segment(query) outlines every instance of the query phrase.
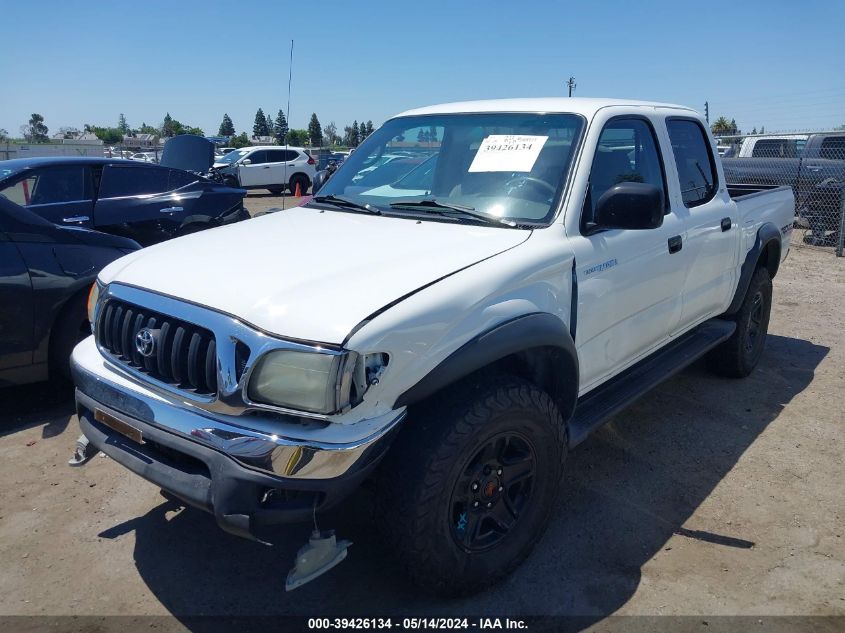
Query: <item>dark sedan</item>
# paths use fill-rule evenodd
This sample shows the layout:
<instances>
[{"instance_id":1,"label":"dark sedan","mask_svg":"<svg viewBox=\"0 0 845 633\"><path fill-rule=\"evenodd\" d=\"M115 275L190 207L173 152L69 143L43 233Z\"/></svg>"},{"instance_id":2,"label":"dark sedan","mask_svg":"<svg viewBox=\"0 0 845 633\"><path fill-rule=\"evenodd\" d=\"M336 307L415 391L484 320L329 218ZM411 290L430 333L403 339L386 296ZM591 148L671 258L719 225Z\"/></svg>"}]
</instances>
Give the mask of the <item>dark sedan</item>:
<instances>
[{"instance_id":1,"label":"dark sedan","mask_svg":"<svg viewBox=\"0 0 845 633\"><path fill-rule=\"evenodd\" d=\"M76 342L90 334L86 306L89 291L99 271L112 261L139 248L137 243L129 239L81 228L56 226L33 213L0 197L0 387L44 380L53 372L69 375L69 355Z\"/></svg>"},{"instance_id":2,"label":"dark sedan","mask_svg":"<svg viewBox=\"0 0 845 633\"><path fill-rule=\"evenodd\" d=\"M249 218L242 204L246 190L229 187L182 169L129 160L83 157L50 157L8 160L0 162L0 195L55 224L83 227L131 238L144 246L196 231Z\"/></svg>"}]
</instances>

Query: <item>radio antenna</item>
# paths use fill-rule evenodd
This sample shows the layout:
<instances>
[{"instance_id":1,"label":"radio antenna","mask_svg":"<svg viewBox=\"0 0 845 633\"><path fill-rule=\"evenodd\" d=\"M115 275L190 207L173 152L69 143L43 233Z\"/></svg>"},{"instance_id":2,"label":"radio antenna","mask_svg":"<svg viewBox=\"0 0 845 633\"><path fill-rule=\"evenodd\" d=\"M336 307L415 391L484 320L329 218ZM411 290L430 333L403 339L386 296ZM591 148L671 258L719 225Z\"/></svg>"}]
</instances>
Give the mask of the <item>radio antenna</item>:
<instances>
[{"instance_id":1,"label":"radio antenna","mask_svg":"<svg viewBox=\"0 0 845 633\"><path fill-rule=\"evenodd\" d=\"M288 96L287 101L287 112L286 116L287 120L288 131L285 135L285 150L288 151L288 140L291 122L290 113L291 81L292 83L292 62L293 56L294 40L291 39L290 51L289 68ZM285 186L287 187L289 183L287 176L287 160L285 160L284 176L285 180ZM285 210L286 196L283 195L282 210ZM291 191L292 195L295 192Z\"/></svg>"}]
</instances>

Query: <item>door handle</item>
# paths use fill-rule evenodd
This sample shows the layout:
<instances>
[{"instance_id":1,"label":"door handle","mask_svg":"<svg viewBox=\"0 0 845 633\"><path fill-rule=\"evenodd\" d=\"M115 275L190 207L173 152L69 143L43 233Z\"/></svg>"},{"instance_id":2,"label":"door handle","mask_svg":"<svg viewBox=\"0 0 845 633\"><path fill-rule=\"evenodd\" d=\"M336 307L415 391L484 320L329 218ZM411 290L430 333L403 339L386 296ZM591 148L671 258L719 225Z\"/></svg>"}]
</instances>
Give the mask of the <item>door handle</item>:
<instances>
[{"instance_id":1,"label":"door handle","mask_svg":"<svg viewBox=\"0 0 845 633\"><path fill-rule=\"evenodd\" d=\"M668 249L670 254L678 253L682 248L682 237L679 235L668 238Z\"/></svg>"},{"instance_id":2,"label":"door handle","mask_svg":"<svg viewBox=\"0 0 845 633\"><path fill-rule=\"evenodd\" d=\"M293 164L289 164L286 166L291 167L295 167L296 165L292 163Z\"/></svg>"},{"instance_id":3,"label":"door handle","mask_svg":"<svg viewBox=\"0 0 845 633\"><path fill-rule=\"evenodd\" d=\"M732 221L730 217L722 218L722 219L720 224L722 232L728 231L732 226Z\"/></svg>"},{"instance_id":4,"label":"door handle","mask_svg":"<svg viewBox=\"0 0 845 633\"><path fill-rule=\"evenodd\" d=\"M183 207L177 206L172 206L174 207L169 207L160 209L161 214L162 213L171 213L180 212L184 210Z\"/></svg>"},{"instance_id":5,"label":"door handle","mask_svg":"<svg viewBox=\"0 0 845 633\"><path fill-rule=\"evenodd\" d=\"M261 168L265 169L269 169L270 167L270 165L266 165Z\"/></svg>"},{"instance_id":6,"label":"door handle","mask_svg":"<svg viewBox=\"0 0 845 633\"><path fill-rule=\"evenodd\" d=\"M90 220L90 216L72 216L70 217L62 218L62 222L69 223L86 222Z\"/></svg>"}]
</instances>

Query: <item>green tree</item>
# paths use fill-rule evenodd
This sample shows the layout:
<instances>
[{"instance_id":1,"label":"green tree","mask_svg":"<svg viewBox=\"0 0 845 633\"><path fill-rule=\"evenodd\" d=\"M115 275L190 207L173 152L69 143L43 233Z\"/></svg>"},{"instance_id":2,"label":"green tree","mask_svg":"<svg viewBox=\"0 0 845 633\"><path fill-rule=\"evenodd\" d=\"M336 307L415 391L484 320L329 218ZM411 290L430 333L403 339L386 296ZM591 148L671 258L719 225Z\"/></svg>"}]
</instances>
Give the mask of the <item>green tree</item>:
<instances>
[{"instance_id":1,"label":"green tree","mask_svg":"<svg viewBox=\"0 0 845 633\"><path fill-rule=\"evenodd\" d=\"M130 128L123 113L120 113L117 128L120 129L123 134L129 134Z\"/></svg>"},{"instance_id":2,"label":"green tree","mask_svg":"<svg viewBox=\"0 0 845 633\"><path fill-rule=\"evenodd\" d=\"M30 142L35 143L49 142L48 131L49 133L49 128L44 123L44 117L37 113L33 113L28 123L24 126L22 126L22 131L25 139Z\"/></svg>"},{"instance_id":3,"label":"green tree","mask_svg":"<svg viewBox=\"0 0 845 633\"><path fill-rule=\"evenodd\" d=\"M229 142L230 146L235 148L239 148L246 147L250 146L250 141L245 132L242 132L241 134L233 137Z\"/></svg>"},{"instance_id":4,"label":"green tree","mask_svg":"<svg viewBox=\"0 0 845 633\"><path fill-rule=\"evenodd\" d=\"M299 147L304 146L308 143L308 131L301 129L292 129L288 131L286 142L290 145Z\"/></svg>"},{"instance_id":5,"label":"green tree","mask_svg":"<svg viewBox=\"0 0 845 633\"><path fill-rule=\"evenodd\" d=\"M85 131L95 134L97 138L107 145L115 145L122 142L124 134L119 128L114 127L110 128L106 127L102 127L90 124L85 124Z\"/></svg>"},{"instance_id":6,"label":"green tree","mask_svg":"<svg viewBox=\"0 0 845 633\"><path fill-rule=\"evenodd\" d=\"M176 135L175 130L174 121L168 111L165 116L161 127L161 131L160 135L167 138L172 137Z\"/></svg>"},{"instance_id":7,"label":"green tree","mask_svg":"<svg viewBox=\"0 0 845 633\"><path fill-rule=\"evenodd\" d=\"M2 128L0 128L0 141L4 141L8 140L8 131Z\"/></svg>"},{"instance_id":8,"label":"green tree","mask_svg":"<svg viewBox=\"0 0 845 633\"><path fill-rule=\"evenodd\" d=\"M268 113L265 118L266 122L267 132L267 136L274 136L274 124L271 116Z\"/></svg>"},{"instance_id":9,"label":"green tree","mask_svg":"<svg viewBox=\"0 0 845 633\"><path fill-rule=\"evenodd\" d=\"M720 116L711 126L711 130L714 135L728 134L732 133L731 124L725 116Z\"/></svg>"},{"instance_id":10,"label":"green tree","mask_svg":"<svg viewBox=\"0 0 845 633\"><path fill-rule=\"evenodd\" d=\"M352 129L351 146L356 147L360 144L361 138L361 131L358 124L357 120L353 121Z\"/></svg>"},{"instance_id":11,"label":"green tree","mask_svg":"<svg viewBox=\"0 0 845 633\"><path fill-rule=\"evenodd\" d=\"M366 136L368 136L372 134L374 130L373 124L371 120L368 120L365 128Z\"/></svg>"},{"instance_id":12,"label":"green tree","mask_svg":"<svg viewBox=\"0 0 845 633\"><path fill-rule=\"evenodd\" d=\"M284 145L289 128L284 112L280 109L278 112L273 128L273 134L275 137L278 144Z\"/></svg>"},{"instance_id":13,"label":"green tree","mask_svg":"<svg viewBox=\"0 0 845 633\"><path fill-rule=\"evenodd\" d=\"M160 130L153 126L149 125L144 122L143 121L140 127L137 131L138 134L151 134L157 136L160 134Z\"/></svg>"},{"instance_id":14,"label":"green tree","mask_svg":"<svg viewBox=\"0 0 845 633\"><path fill-rule=\"evenodd\" d=\"M259 108L256 112L253 129L253 137L265 136L269 136L270 132L267 128L267 120L261 108Z\"/></svg>"},{"instance_id":15,"label":"green tree","mask_svg":"<svg viewBox=\"0 0 845 633\"><path fill-rule=\"evenodd\" d=\"M221 136L227 136L231 137L236 135L235 129L232 121L228 114L225 112L222 121L219 128L218 134Z\"/></svg>"},{"instance_id":16,"label":"green tree","mask_svg":"<svg viewBox=\"0 0 845 633\"><path fill-rule=\"evenodd\" d=\"M179 134L186 134L200 136L205 136L204 129L194 126L183 126L179 132Z\"/></svg>"},{"instance_id":17,"label":"green tree","mask_svg":"<svg viewBox=\"0 0 845 633\"><path fill-rule=\"evenodd\" d=\"M336 122L332 121L328 124L327 124L323 130L323 136L325 140L326 144L332 146L337 145L340 139L337 133L337 128L335 123Z\"/></svg>"},{"instance_id":18,"label":"green tree","mask_svg":"<svg viewBox=\"0 0 845 633\"><path fill-rule=\"evenodd\" d=\"M322 140L323 136L322 127L317 117L316 113L312 113L307 130L309 139L312 146L315 145L322 145Z\"/></svg>"}]
</instances>

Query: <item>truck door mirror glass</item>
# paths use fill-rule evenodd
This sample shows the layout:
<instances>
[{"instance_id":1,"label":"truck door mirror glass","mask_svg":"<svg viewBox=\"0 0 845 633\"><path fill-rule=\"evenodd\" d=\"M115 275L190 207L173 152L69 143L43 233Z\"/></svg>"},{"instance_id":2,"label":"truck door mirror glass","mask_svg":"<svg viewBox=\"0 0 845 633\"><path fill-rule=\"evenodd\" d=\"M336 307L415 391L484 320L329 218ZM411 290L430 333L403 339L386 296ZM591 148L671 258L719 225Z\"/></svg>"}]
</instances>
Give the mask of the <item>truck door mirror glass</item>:
<instances>
[{"instance_id":1,"label":"truck door mirror glass","mask_svg":"<svg viewBox=\"0 0 845 633\"><path fill-rule=\"evenodd\" d=\"M595 219L588 228L597 229L618 229L641 230L658 228L662 225L664 214L664 194L660 188L650 184L635 182L622 182L611 187L600 197L596 204Z\"/></svg>"},{"instance_id":2,"label":"truck door mirror glass","mask_svg":"<svg viewBox=\"0 0 845 633\"><path fill-rule=\"evenodd\" d=\"M241 162L242 165L249 165L253 162L249 159L243 159Z\"/></svg>"}]
</instances>

